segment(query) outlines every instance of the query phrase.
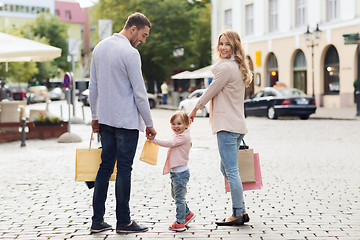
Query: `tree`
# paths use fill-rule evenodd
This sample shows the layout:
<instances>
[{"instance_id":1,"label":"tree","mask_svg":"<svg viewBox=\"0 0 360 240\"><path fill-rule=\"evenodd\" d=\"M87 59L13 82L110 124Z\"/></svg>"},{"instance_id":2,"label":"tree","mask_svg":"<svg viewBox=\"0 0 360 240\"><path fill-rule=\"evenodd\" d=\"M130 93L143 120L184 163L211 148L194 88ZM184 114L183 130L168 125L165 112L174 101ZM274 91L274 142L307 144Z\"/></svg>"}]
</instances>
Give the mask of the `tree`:
<instances>
[{"instance_id":1,"label":"tree","mask_svg":"<svg viewBox=\"0 0 360 240\"><path fill-rule=\"evenodd\" d=\"M6 63L4 63L0 64L0 76L7 79L8 80L15 83L26 83L31 79L33 78L35 74L37 74L39 70L36 66L36 63L32 62L9 62L8 65L8 69L6 73ZM6 30L6 32L12 35L22 37L20 29L16 28L11 28Z\"/></svg>"},{"instance_id":2,"label":"tree","mask_svg":"<svg viewBox=\"0 0 360 240\"><path fill-rule=\"evenodd\" d=\"M59 21L58 17L48 14L41 13L35 20L24 25L19 28L11 28L7 30L10 34L22 37L46 44L48 44L62 49L62 56L51 61L41 62L33 63L35 62L26 63L22 62L18 63L9 63L9 68L7 73L5 73L4 67L0 66L0 74L13 81L20 82L30 82L34 80L38 82L43 82L44 80L48 80L56 75L59 69L64 71L69 71L71 68L71 63L67 62L67 28L65 24Z\"/></svg>"},{"instance_id":3,"label":"tree","mask_svg":"<svg viewBox=\"0 0 360 240\"><path fill-rule=\"evenodd\" d=\"M145 45L140 45L138 48L141 53L143 73L147 82L149 92L154 92L154 82L159 87L164 80L172 75L174 71L190 69L191 63L197 67L203 67L211 63L210 28L210 1L192 2L185 0L100 0L94 8L93 13L95 19L112 19L115 33L122 29L128 15L136 11L144 13L149 19L152 25L149 37ZM175 48L182 48L184 51L184 55L178 58L173 55Z\"/></svg>"},{"instance_id":4,"label":"tree","mask_svg":"<svg viewBox=\"0 0 360 240\"><path fill-rule=\"evenodd\" d=\"M30 39L35 39L37 38L40 42L48 44L52 46L57 47L62 49L62 53L60 57L50 61L36 64L40 71L36 76L37 80L41 81L45 79L47 80L50 78L55 76L58 68L65 72L71 70L71 63L67 62L67 51L68 53L67 44L67 27L64 23L60 22L58 17L49 14L45 14L41 13L34 21L23 26L21 31L23 36Z\"/></svg>"}]
</instances>

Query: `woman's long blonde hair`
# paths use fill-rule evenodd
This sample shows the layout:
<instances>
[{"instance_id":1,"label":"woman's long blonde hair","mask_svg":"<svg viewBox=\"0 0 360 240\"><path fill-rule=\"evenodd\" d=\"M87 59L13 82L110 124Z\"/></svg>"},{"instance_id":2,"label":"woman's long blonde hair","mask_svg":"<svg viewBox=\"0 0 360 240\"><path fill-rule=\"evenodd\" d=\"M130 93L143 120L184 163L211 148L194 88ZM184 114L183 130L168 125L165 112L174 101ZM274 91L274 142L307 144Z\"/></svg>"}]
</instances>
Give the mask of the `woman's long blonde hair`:
<instances>
[{"instance_id":1,"label":"woman's long blonde hair","mask_svg":"<svg viewBox=\"0 0 360 240\"><path fill-rule=\"evenodd\" d=\"M220 44L220 37L225 36L228 40L230 44L233 55L237 64L239 68L242 73L244 83L247 88L250 84L252 80L252 72L250 71L248 61L246 57L245 52L242 46L239 34L236 32L231 30L227 30L220 34L220 35L218 39L217 47L216 48L219 58L220 58L220 52L219 48Z\"/></svg>"}]
</instances>

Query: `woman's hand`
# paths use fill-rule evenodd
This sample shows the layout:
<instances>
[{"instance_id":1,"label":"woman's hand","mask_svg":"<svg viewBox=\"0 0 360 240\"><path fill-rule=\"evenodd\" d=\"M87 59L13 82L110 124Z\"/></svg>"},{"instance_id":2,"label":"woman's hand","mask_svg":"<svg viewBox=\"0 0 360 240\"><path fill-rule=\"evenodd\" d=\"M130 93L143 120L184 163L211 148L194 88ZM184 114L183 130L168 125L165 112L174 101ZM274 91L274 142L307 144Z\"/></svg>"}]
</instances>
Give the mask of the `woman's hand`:
<instances>
[{"instance_id":1,"label":"woman's hand","mask_svg":"<svg viewBox=\"0 0 360 240\"><path fill-rule=\"evenodd\" d=\"M193 122L195 117L198 110L196 107L195 107L189 115L190 121L191 124Z\"/></svg>"}]
</instances>

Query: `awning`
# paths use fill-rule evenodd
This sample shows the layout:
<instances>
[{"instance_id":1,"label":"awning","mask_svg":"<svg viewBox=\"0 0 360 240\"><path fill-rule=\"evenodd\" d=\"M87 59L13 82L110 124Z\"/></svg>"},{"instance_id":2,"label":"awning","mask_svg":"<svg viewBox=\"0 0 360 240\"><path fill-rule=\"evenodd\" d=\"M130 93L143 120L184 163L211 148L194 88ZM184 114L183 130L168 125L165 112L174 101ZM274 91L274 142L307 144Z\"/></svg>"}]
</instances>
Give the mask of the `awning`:
<instances>
[{"instance_id":1,"label":"awning","mask_svg":"<svg viewBox=\"0 0 360 240\"><path fill-rule=\"evenodd\" d=\"M212 65L206 67L193 71L194 72L186 71L182 72L172 76L171 78L174 79L190 79L207 78L213 78L214 76L211 71Z\"/></svg>"},{"instance_id":2,"label":"awning","mask_svg":"<svg viewBox=\"0 0 360 240\"><path fill-rule=\"evenodd\" d=\"M61 56L61 49L56 47L51 46L31 40L24 38L18 37L0 32L0 62L27 62L31 61L36 62L40 62L54 59Z\"/></svg>"}]
</instances>

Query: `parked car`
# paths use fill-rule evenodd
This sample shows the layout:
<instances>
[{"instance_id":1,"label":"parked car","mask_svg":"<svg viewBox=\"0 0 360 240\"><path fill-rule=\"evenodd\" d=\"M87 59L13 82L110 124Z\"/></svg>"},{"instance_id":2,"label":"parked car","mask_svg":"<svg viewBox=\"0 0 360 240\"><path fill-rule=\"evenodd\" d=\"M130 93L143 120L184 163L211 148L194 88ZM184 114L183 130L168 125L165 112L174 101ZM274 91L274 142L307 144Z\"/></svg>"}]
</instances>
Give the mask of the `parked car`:
<instances>
[{"instance_id":1,"label":"parked car","mask_svg":"<svg viewBox=\"0 0 360 240\"><path fill-rule=\"evenodd\" d=\"M78 101L83 103L85 107L86 106L90 106L89 99L88 100L89 93L89 89L87 89L85 90L79 94L78 99Z\"/></svg>"},{"instance_id":2,"label":"parked car","mask_svg":"<svg viewBox=\"0 0 360 240\"><path fill-rule=\"evenodd\" d=\"M299 89L291 88L279 87L275 88L271 87L266 87L252 96L244 101L245 112L245 116L266 116L270 119L276 119L280 116L299 116L302 120L308 119L311 114L315 113L316 109L315 99L311 97L306 96L306 94Z\"/></svg>"},{"instance_id":3,"label":"parked car","mask_svg":"<svg viewBox=\"0 0 360 240\"><path fill-rule=\"evenodd\" d=\"M87 89L85 90L79 94L78 101L81 102L86 106L90 106L89 100L88 95L89 97L89 89ZM156 96L154 94L148 93L147 92L149 104L151 109L156 107Z\"/></svg>"},{"instance_id":4,"label":"parked car","mask_svg":"<svg viewBox=\"0 0 360 240\"><path fill-rule=\"evenodd\" d=\"M63 90L59 87L57 87L53 89L50 92L50 99L53 101L60 100L64 100L65 98L65 94Z\"/></svg>"},{"instance_id":5,"label":"parked car","mask_svg":"<svg viewBox=\"0 0 360 240\"><path fill-rule=\"evenodd\" d=\"M157 96L155 94L147 93L149 104L151 109L155 108L156 106L157 100Z\"/></svg>"},{"instance_id":6,"label":"parked car","mask_svg":"<svg viewBox=\"0 0 360 240\"><path fill-rule=\"evenodd\" d=\"M189 94L186 99L182 100L179 104L179 110L181 110L189 114L193 109L197 103L199 99L203 94L206 90L207 89L198 89ZM203 109L197 111L196 116L208 117L210 112L210 106L208 102Z\"/></svg>"},{"instance_id":7,"label":"parked car","mask_svg":"<svg viewBox=\"0 0 360 240\"><path fill-rule=\"evenodd\" d=\"M46 101L50 100L50 95L46 86L33 86L28 88L28 91L26 95L28 103L46 102Z\"/></svg>"},{"instance_id":8,"label":"parked car","mask_svg":"<svg viewBox=\"0 0 360 240\"><path fill-rule=\"evenodd\" d=\"M26 90L21 88L19 88L12 91L12 99L15 100L24 100L28 99L26 97Z\"/></svg>"}]
</instances>

